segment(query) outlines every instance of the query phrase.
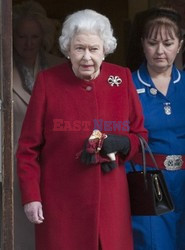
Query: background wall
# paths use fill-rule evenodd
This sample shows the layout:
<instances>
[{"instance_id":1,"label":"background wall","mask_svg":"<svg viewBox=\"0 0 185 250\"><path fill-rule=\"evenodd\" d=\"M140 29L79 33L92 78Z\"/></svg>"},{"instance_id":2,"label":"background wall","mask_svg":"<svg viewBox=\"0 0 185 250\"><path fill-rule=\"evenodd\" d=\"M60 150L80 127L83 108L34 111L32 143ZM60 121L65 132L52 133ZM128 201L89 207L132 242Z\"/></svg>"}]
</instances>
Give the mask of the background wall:
<instances>
[{"instance_id":1,"label":"background wall","mask_svg":"<svg viewBox=\"0 0 185 250\"><path fill-rule=\"evenodd\" d=\"M65 17L69 14L77 10L86 8L90 8L95 10L107 16L111 21L115 35L118 40L118 46L115 52L107 57L107 61L119 64L124 66L128 40L128 38L131 22L136 12L146 9L157 2L157 0L116 0L112 1L108 0L78 0L80 1L72 0L67 0L63 1L55 0L35 0L43 5L47 12L49 17L55 19L59 21L59 29L60 29ZM13 5L27 0L12 0ZM56 43L58 47L58 42L56 39Z\"/></svg>"},{"instance_id":2,"label":"background wall","mask_svg":"<svg viewBox=\"0 0 185 250\"><path fill-rule=\"evenodd\" d=\"M118 46L116 52L113 54L108 56L107 59L108 61L115 62L124 66L125 48L128 18L128 7L127 0L117 0L113 1L99 0L78 0L80 1L72 0L61 1L55 0L36 0L43 5L47 11L49 17L59 20L61 24L63 23L65 16L77 10L86 8L90 8L102 13L108 17L111 21L114 31L115 36L118 38ZM13 0L13 4L18 3L24 0Z\"/></svg>"}]
</instances>

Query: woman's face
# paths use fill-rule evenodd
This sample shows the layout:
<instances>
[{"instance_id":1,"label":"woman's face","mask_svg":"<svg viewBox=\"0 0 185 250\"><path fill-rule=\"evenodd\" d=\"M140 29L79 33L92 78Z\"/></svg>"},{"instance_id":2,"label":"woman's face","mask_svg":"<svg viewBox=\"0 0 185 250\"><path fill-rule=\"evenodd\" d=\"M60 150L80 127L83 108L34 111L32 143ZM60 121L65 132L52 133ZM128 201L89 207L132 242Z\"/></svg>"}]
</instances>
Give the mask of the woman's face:
<instances>
[{"instance_id":1,"label":"woman's face","mask_svg":"<svg viewBox=\"0 0 185 250\"><path fill-rule=\"evenodd\" d=\"M18 26L15 32L14 33L14 39L13 44L14 42L14 47L16 51L22 59L24 61L31 60L31 59L35 60L41 46L42 42L42 38L43 34L42 33L41 28L38 23L34 20L28 19L24 19Z\"/></svg>"},{"instance_id":2,"label":"woman's face","mask_svg":"<svg viewBox=\"0 0 185 250\"><path fill-rule=\"evenodd\" d=\"M181 43L175 34L173 29L171 29L172 35L171 37L169 34L170 33L166 31L165 27L161 27L156 34L155 30L149 38L146 38L142 40L143 48L144 52L147 62L148 67L154 70L155 71L159 71L167 69L172 66L177 54L179 51L182 45L182 40Z\"/></svg>"},{"instance_id":3,"label":"woman's face","mask_svg":"<svg viewBox=\"0 0 185 250\"><path fill-rule=\"evenodd\" d=\"M83 32L79 32L72 38L69 51L69 55L72 65L73 70L76 76L82 79L86 80L90 80L95 78L99 75L100 69L100 67L104 58L104 54L103 43L99 36L93 33Z\"/></svg>"}]
</instances>

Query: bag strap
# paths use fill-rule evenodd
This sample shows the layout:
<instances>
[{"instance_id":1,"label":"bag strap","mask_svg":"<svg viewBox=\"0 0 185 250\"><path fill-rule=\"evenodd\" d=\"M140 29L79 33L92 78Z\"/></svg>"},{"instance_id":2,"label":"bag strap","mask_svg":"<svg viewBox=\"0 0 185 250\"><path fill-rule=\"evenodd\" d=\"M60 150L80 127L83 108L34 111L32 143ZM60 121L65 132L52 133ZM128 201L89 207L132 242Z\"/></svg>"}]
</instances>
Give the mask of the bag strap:
<instances>
[{"instance_id":1,"label":"bag strap","mask_svg":"<svg viewBox=\"0 0 185 250\"><path fill-rule=\"evenodd\" d=\"M146 153L145 149L147 150L153 162L155 167L158 169L159 169L157 163L151 150L148 144L144 138L139 134L138 133L138 137L140 142L142 152L143 168L143 175L146 188L147 190L147 179L146 175L147 171L146 166Z\"/></svg>"},{"instance_id":2,"label":"bag strap","mask_svg":"<svg viewBox=\"0 0 185 250\"><path fill-rule=\"evenodd\" d=\"M143 166L145 165L146 168L146 154L145 149L147 150L151 158L156 169L160 169L159 168L156 161L154 156L148 144L144 138L139 134L138 135L140 141L142 152L142 157L144 158L143 161Z\"/></svg>"},{"instance_id":3,"label":"bag strap","mask_svg":"<svg viewBox=\"0 0 185 250\"><path fill-rule=\"evenodd\" d=\"M146 171L146 158L145 149L145 145L143 140L144 138L138 135L138 137L139 139L142 152L143 167L143 173L144 181L147 188L147 184Z\"/></svg>"}]
</instances>

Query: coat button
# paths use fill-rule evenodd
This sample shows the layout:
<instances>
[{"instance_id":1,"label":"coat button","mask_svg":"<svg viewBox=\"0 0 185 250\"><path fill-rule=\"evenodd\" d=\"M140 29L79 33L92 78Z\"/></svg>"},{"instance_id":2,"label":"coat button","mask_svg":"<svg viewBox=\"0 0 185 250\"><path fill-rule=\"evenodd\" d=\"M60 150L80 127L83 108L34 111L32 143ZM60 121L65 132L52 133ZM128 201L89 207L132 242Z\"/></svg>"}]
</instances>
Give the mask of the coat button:
<instances>
[{"instance_id":1,"label":"coat button","mask_svg":"<svg viewBox=\"0 0 185 250\"><path fill-rule=\"evenodd\" d=\"M91 91L92 90L92 86L87 86L86 89L86 91Z\"/></svg>"}]
</instances>

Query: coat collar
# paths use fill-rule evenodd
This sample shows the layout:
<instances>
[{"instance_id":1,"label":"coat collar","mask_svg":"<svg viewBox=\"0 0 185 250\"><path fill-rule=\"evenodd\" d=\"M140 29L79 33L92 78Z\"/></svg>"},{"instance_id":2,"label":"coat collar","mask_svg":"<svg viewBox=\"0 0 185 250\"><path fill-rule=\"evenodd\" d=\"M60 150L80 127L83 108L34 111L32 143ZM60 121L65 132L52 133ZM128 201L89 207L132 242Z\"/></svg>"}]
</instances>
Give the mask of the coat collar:
<instances>
[{"instance_id":1,"label":"coat collar","mask_svg":"<svg viewBox=\"0 0 185 250\"><path fill-rule=\"evenodd\" d=\"M22 81L21 80L18 72L16 68L14 66L13 75L14 80L13 83L13 90L16 95L26 104L24 105L28 105L30 98L31 97L29 93L26 91L25 90L22 85Z\"/></svg>"},{"instance_id":2,"label":"coat collar","mask_svg":"<svg viewBox=\"0 0 185 250\"><path fill-rule=\"evenodd\" d=\"M144 85L148 87L151 87L152 86L151 79L146 66L146 63L143 63L137 71L137 76L139 81ZM179 82L181 79L181 74L179 70L173 65L172 70L172 75L171 73L172 78L172 82L175 84Z\"/></svg>"}]
</instances>

